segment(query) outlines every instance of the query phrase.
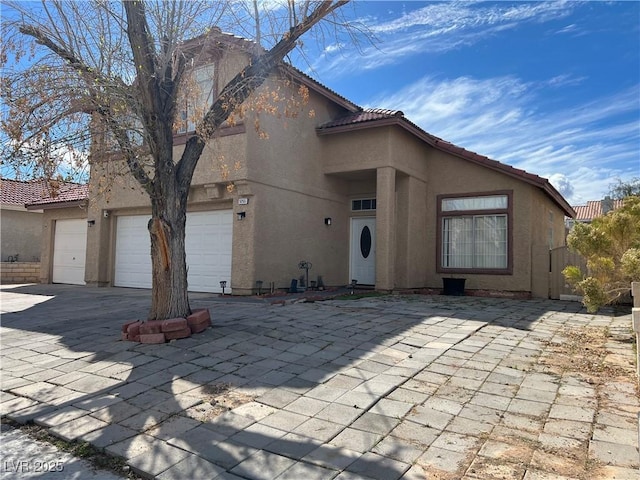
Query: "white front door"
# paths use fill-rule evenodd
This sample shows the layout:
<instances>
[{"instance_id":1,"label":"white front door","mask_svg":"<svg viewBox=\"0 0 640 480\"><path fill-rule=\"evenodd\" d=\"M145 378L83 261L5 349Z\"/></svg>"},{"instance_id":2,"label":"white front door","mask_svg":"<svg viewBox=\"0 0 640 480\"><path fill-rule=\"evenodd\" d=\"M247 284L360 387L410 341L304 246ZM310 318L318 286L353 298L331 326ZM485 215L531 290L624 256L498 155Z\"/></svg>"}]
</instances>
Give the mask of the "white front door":
<instances>
[{"instance_id":1,"label":"white front door","mask_svg":"<svg viewBox=\"0 0 640 480\"><path fill-rule=\"evenodd\" d=\"M357 217L351 219L351 257L350 280L357 280L357 283L363 285L375 285L375 278L376 274L375 261L376 252L375 243L375 228L376 222L375 217Z\"/></svg>"},{"instance_id":2,"label":"white front door","mask_svg":"<svg viewBox=\"0 0 640 480\"><path fill-rule=\"evenodd\" d=\"M87 219L71 219L67 220L57 220L55 224L52 282L58 283L84 285L87 236Z\"/></svg>"}]
</instances>

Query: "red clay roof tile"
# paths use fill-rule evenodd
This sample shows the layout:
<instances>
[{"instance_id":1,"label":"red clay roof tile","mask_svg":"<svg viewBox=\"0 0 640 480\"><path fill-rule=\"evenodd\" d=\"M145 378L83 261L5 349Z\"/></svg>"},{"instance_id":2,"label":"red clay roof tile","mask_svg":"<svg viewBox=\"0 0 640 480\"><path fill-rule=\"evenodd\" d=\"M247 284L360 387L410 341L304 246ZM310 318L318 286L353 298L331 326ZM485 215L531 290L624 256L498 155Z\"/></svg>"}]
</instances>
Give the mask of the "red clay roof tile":
<instances>
[{"instance_id":1,"label":"red clay roof tile","mask_svg":"<svg viewBox=\"0 0 640 480\"><path fill-rule=\"evenodd\" d=\"M67 182L49 181L42 179L27 181L23 181L7 179L0 179L0 202L3 204L24 206L27 205L39 205L57 203L61 203L85 200L88 196L88 185L84 185Z\"/></svg>"},{"instance_id":2,"label":"red clay roof tile","mask_svg":"<svg viewBox=\"0 0 640 480\"><path fill-rule=\"evenodd\" d=\"M403 112L395 110L377 109L367 109L358 111L335 119L320 126L321 129L327 129L342 126L354 125L366 122L386 119L390 119L396 117L403 117Z\"/></svg>"},{"instance_id":3,"label":"red clay roof tile","mask_svg":"<svg viewBox=\"0 0 640 480\"><path fill-rule=\"evenodd\" d=\"M572 206L576 213L575 220L583 222L590 222L595 218L599 217L603 215L602 204L600 200L596 200L594 201L587 201L587 205ZM615 199L617 200L612 200L613 204L613 210L623 207L623 200L619 199Z\"/></svg>"}]
</instances>

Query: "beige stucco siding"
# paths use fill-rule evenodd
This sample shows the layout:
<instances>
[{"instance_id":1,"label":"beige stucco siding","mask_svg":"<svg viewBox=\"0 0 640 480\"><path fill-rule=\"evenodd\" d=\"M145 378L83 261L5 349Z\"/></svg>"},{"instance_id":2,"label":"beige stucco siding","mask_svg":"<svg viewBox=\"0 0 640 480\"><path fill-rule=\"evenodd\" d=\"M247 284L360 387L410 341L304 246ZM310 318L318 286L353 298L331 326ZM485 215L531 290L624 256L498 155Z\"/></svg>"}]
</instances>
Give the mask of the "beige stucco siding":
<instances>
[{"instance_id":1,"label":"beige stucco siding","mask_svg":"<svg viewBox=\"0 0 640 480\"><path fill-rule=\"evenodd\" d=\"M281 110L282 117L263 113L259 114L259 130L256 130L252 120L247 120L247 156L248 180L296 191L304 191L313 195L324 196L338 188L344 188L343 183L333 178L325 176L322 163L325 154L321 150L321 139L316 134L315 129L317 125L329 119L336 112L328 109L326 103L315 92L310 92L308 102L295 109L296 114L295 118L290 118ZM270 81L265 84L262 90L283 89L282 85ZM292 98L299 98L297 92L282 90L281 95Z\"/></svg>"},{"instance_id":2,"label":"beige stucco siding","mask_svg":"<svg viewBox=\"0 0 640 480\"><path fill-rule=\"evenodd\" d=\"M123 161L112 160L103 162L94 162L91 167L90 189L89 196L91 203L103 210L109 210L127 208L135 208L143 206L148 207L150 203L149 197L140 185L130 173L127 166Z\"/></svg>"},{"instance_id":3,"label":"beige stucco siding","mask_svg":"<svg viewBox=\"0 0 640 480\"><path fill-rule=\"evenodd\" d=\"M252 239L245 239L253 242L253 257L249 256L246 261L250 262L253 258L255 278L248 281L262 280L267 286L271 281L278 287L287 287L292 278L297 278L305 272L298 269L298 261L307 261L313 264L310 274L310 280L316 280L317 276L321 275L326 285L342 285L347 282L348 270L348 221L345 203L315 196L307 195L299 191L286 190L265 185L254 185L255 195L250 200L256 206L246 214L254 214L253 218L247 217L246 222L255 224L255 232ZM324 218L331 218L331 225L326 225ZM249 283L250 288L255 286Z\"/></svg>"},{"instance_id":4,"label":"beige stucco siding","mask_svg":"<svg viewBox=\"0 0 640 480\"><path fill-rule=\"evenodd\" d=\"M426 183L414 177L399 175L396 180L396 215L397 219L396 238L396 288L404 289L425 287L428 270L435 270L435 265L433 257L428 251L426 247L427 238L432 232L427 224L427 192Z\"/></svg>"},{"instance_id":5,"label":"beige stucco siding","mask_svg":"<svg viewBox=\"0 0 640 480\"><path fill-rule=\"evenodd\" d=\"M110 278L111 252L110 247L112 230L112 226L115 221L115 215L112 214L113 207L106 202L106 198L103 197L95 183L90 183L90 198L87 215L89 219L96 222L87 233L87 256L85 266L85 280L87 285L92 286L105 286L109 285ZM138 201L142 198L139 193L134 197Z\"/></svg>"},{"instance_id":6,"label":"beige stucco siding","mask_svg":"<svg viewBox=\"0 0 640 480\"><path fill-rule=\"evenodd\" d=\"M550 283L550 250L563 245L565 241L564 232L564 213L542 192L534 189L531 196L532 214L530 218L532 223L531 230L532 245L531 250L531 259L532 295L536 297L548 298Z\"/></svg>"},{"instance_id":7,"label":"beige stucco siding","mask_svg":"<svg viewBox=\"0 0 640 480\"><path fill-rule=\"evenodd\" d=\"M325 174L343 174L351 172L374 171L378 168L392 166L390 129L385 127L362 130L355 130L346 134L337 134L326 137L320 137L322 141L321 146L322 161Z\"/></svg>"},{"instance_id":8,"label":"beige stucco siding","mask_svg":"<svg viewBox=\"0 0 640 480\"><path fill-rule=\"evenodd\" d=\"M531 191L535 187L502 173L491 170L442 152L432 150L427 157L429 172L427 187L430 202L427 211L427 225L431 226L431 233L427 238L427 249L434 255L433 262L436 263L438 221L437 216L437 196L473 193L486 193L503 190L513 190L511 219L512 225L512 249L513 275L461 274L454 275L437 273L435 268L428 270L428 286L434 288L442 288L442 277L453 276L466 278L466 288L471 289L517 291L530 292L531 282L530 268L531 248Z\"/></svg>"},{"instance_id":9,"label":"beige stucco siding","mask_svg":"<svg viewBox=\"0 0 640 480\"><path fill-rule=\"evenodd\" d=\"M246 52L244 52L238 49L234 48L223 50L221 58L216 64L217 71L214 73L217 85L214 87L219 91L228 83L233 79L235 75L243 69L249 63L249 57Z\"/></svg>"},{"instance_id":10,"label":"beige stucco siding","mask_svg":"<svg viewBox=\"0 0 640 480\"><path fill-rule=\"evenodd\" d=\"M42 213L23 210L15 210L8 208L2 208L0 213L1 217L0 221L1 229L0 235L1 239L1 248L0 257L3 262L7 262L9 257L14 257L14 261L31 262L39 260L41 255L42 223ZM15 258L17 254L17 261Z\"/></svg>"},{"instance_id":11,"label":"beige stucco siding","mask_svg":"<svg viewBox=\"0 0 640 480\"><path fill-rule=\"evenodd\" d=\"M389 131L389 136L390 146L389 151L390 165L402 172L421 181L426 181L429 175L429 164L424 160L430 148L425 143L421 141L404 129L393 127L386 127Z\"/></svg>"},{"instance_id":12,"label":"beige stucco siding","mask_svg":"<svg viewBox=\"0 0 640 480\"><path fill-rule=\"evenodd\" d=\"M247 250L246 261L249 265L243 267L237 279L239 289L255 289L255 280L263 280L265 288L272 282L279 288L288 288L291 278L297 278L305 272L298 269L298 262L304 260L313 264L309 280L316 280L320 274L325 285L342 285L348 281L348 182L344 179L326 176L323 171L319 138L315 133L315 125L331 114L320 99L311 91L309 102L301 107L296 118L280 118L270 115L260 115L260 130L247 128L248 166L248 178L245 186L249 201L246 210L247 217L239 222L238 235L233 238ZM325 225L325 218L331 218L332 225ZM270 84L264 88L275 88ZM252 234L240 233L246 230ZM313 109L314 115L307 114Z\"/></svg>"},{"instance_id":13,"label":"beige stucco siding","mask_svg":"<svg viewBox=\"0 0 640 480\"><path fill-rule=\"evenodd\" d=\"M192 186L218 183L225 184L246 178L248 165L247 158L247 137L245 133L238 133L218 138L214 138L208 141L194 172ZM174 148L174 159L179 159L184 149L184 145L179 145Z\"/></svg>"}]
</instances>

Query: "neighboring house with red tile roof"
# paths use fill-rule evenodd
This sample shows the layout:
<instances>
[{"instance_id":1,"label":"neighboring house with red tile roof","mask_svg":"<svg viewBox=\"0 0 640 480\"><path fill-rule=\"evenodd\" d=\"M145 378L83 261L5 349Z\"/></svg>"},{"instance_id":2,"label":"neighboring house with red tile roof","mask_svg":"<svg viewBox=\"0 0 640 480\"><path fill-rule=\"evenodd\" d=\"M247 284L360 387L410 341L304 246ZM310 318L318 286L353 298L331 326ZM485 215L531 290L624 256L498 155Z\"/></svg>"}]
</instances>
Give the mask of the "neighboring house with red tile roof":
<instances>
[{"instance_id":1,"label":"neighboring house with red tile roof","mask_svg":"<svg viewBox=\"0 0 640 480\"><path fill-rule=\"evenodd\" d=\"M28 211L25 205L46 195L46 190L44 182L36 180L32 181L21 181L0 179L0 231L1 242L0 255L2 262L12 261L38 261L40 256L42 233L42 211Z\"/></svg>"},{"instance_id":2,"label":"neighboring house with red tile roof","mask_svg":"<svg viewBox=\"0 0 640 480\"><path fill-rule=\"evenodd\" d=\"M577 222L590 223L593 219L604 215L610 211L616 210L623 206L623 199L612 199L608 196L601 200L589 201L584 205L580 205L572 207L576 213L575 220Z\"/></svg>"},{"instance_id":3,"label":"neighboring house with red tile roof","mask_svg":"<svg viewBox=\"0 0 640 480\"><path fill-rule=\"evenodd\" d=\"M353 280L380 290L441 289L444 278L465 277L467 291L496 291L547 298L549 289L549 250L564 244L564 218L576 213L548 180L462 148L430 134L411 122L401 111L362 108L292 67L284 66L268 78L262 89L280 88L281 96L298 93L300 85L308 88L308 100L295 119L261 115L259 132L250 119L221 128L197 166L189 194L186 236L189 289L194 291L221 292L221 282L226 282L226 292L242 295L257 293L257 284L286 288L303 273L297 266L303 260L311 263L310 280L321 276L324 286L348 285ZM151 286L148 223L151 213L149 199L133 179L125 177L98 196L90 197L87 209L81 214L78 208L46 208L44 224L55 230L70 219L87 233L84 279L87 284L147 288ZM242 44L231 41L228 54L214 57L209 89L224 85L231 75L249 59ZM92 180L105 178L112 165L108 159L92 163ZM190 132L175 135L174 155L178 157ZM53 242L43 248L43 260L50 264L56 249ZM43 268L43 281L54 281L56 268ZM220 168L220 159L239 168ZM225 67L216 62L230 61Z\"/></svg>"},{"instance_id":4,"label":"neighboring house with red tile roof","mask_svg":"<svg viewBox=\"0 0 640 480\"><path fill-rule=\"evenodd\" d=\"M1 178L0 183L0 206L2 218L1 225L1 261L22 261L26 262L39 261L41 253L42 221L43 205L76 195L79 190L84 190L84 197L86 201L86 186L63 182L40 180L21 181ZM30 206L40 204L36 207Z\"/></svg>"}]
</instances>

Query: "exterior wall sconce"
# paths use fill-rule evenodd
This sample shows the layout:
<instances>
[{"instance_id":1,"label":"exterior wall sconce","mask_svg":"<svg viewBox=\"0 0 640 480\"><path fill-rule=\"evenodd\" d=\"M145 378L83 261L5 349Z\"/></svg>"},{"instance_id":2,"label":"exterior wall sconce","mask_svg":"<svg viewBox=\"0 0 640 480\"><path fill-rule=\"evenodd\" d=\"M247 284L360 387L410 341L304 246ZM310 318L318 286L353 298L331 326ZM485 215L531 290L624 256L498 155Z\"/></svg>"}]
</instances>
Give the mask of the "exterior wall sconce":
<instances>
[{"instance_id":1,"label":"exterior wall sconce","mask_svg":"<svg viewBox=\"0 0 640 480\"><path fill-rule=\"evenodd\" d=\"M95 224L95 220L88 220L87 223L89 227L94 226Z\"/></svg>"},{"instance_id":2,"label":"exterior wall sconce","mask_svg":"<svg viewBox=\"0 0 640 480\"><path fill-rule=\"evenodd\" d=\"M325 225L331 225L332 223L332 219L331 217L328 217L324 218L324 221Z\"/></svg>"},{"instance_id":3,"label":"exterior wall sconce","mask_svg":"<svg viewBox=\"0 0 640 480\"><path fill-rule=\"evenodd\" d=\"M225 293L225 289L227 284L227 281L220 281L220 286L222 290L222 294L224 297Z\"/></svg>"},{"instance_id":4,"label":"exterior wall sconce","mask_svg":"<svg viewBox=\"0 0 640 480\"><path fill-rule=\"evenodd\" d=\"M243 220L246 216L246 212L244 211L237 213L237 219L239 220Z\"/></svg>"}]
</instances>

